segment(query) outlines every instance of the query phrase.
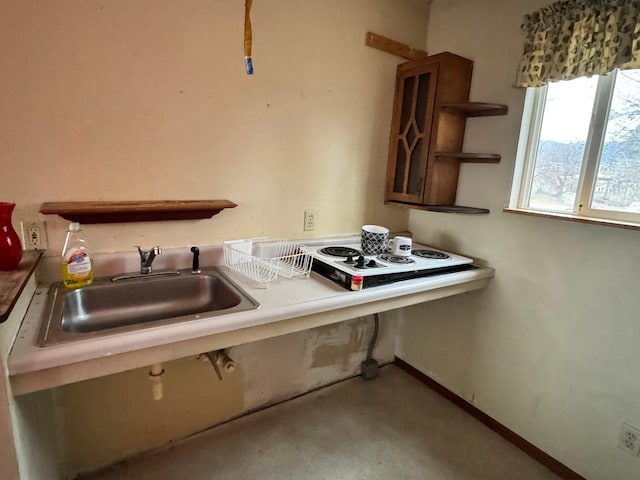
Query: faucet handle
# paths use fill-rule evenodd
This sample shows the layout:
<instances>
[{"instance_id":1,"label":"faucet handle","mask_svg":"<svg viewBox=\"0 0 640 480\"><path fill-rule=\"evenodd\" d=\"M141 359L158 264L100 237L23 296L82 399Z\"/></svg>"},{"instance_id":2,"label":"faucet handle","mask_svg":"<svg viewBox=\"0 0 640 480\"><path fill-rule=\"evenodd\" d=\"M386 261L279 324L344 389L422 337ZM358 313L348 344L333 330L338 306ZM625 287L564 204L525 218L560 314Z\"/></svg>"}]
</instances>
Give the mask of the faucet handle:
<instances>
[{"instance_id":1,"label":"faucet handle","mask_svg":"<svg viewBox=\"0 0 640 480\"><path fill-rule=\"evenodd\" d=\"M141 250L140 246L136 246L140 255L141 269L141 274L147 274L152 272L152 268L151 266L156 256L162 253L162 249L158 246L154 246L151 250Z\"/></svg>"},{"instance_id":2,"label":"faucet handle","mask_svg":"<svg viewBox=\"0 0 640 480\"><path fill-rule=\"evenodd\" d=\"M142 250L141 247L136 245L136 247L138 250L140 256L142 257L146 257L151 254L153 253L154 257L155 255L159 255L162 253L162 249L158 246L151 247L153 248L149 250Z\"/></svg>"}]
</instances>

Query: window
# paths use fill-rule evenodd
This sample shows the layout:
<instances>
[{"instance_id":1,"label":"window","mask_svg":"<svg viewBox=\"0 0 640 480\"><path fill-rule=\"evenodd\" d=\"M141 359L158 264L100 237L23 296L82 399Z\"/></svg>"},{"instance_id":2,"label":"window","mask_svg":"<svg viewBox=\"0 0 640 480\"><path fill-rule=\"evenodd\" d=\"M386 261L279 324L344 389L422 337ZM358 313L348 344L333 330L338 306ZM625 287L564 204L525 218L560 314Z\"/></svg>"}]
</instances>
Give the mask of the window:
<instances>
[{"instance_id":1,"label":"window","mask_svg":"<svg viewBox=\"0 0 640 480\"><path fill-rule=\"evenodd\" d=\"M609 74L552 83L542 87L528 88L518 150L518 157L510 208L581 217L628 222L640 224L640 70L616 70Z\"/></svg>"}]
</instances>

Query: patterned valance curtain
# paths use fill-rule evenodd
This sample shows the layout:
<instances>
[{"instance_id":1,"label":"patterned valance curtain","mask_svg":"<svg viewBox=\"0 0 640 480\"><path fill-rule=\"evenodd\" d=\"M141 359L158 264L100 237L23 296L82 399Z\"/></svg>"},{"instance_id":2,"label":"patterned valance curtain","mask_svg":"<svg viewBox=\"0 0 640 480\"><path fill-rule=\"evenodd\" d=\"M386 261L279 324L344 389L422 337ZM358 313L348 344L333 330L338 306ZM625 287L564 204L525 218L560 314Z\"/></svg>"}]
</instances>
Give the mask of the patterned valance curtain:
<instances>
[{"instance_id":1,"label":"patterned valance curtain","mask_svg":"<svg viewBox=\"0 0 640 480\"><path fill-rule=\"evenodd\" d=\"M640 68L640 0L562 0L526 16L522 28L526 38L515 86L524 87L539 87L551 81L574 79L578 77L605 74L617 68L627 69Z\"/></svg>"}]
</instances>

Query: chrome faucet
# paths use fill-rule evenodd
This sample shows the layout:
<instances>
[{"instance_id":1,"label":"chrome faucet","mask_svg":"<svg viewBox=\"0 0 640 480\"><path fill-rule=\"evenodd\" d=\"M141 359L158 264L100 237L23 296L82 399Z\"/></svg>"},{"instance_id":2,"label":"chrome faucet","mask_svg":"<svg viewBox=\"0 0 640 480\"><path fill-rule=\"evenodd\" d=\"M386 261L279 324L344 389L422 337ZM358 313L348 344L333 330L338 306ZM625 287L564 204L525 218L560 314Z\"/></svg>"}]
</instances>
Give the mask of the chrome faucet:
<instances>
[{"instance_id":1,"label":"chrome faucet","mask_svg":"<svg viewBox=\"0 0 640 480\"><path fill-rule=\"evenodd\" d=\"M140 256L141 266L140 274L148 274L152 272L152 264L156 256L161 254L163 252L159 246L155 246L150 250L142 250L138 245L137 248Z\"/></svg>"}]
</instances>

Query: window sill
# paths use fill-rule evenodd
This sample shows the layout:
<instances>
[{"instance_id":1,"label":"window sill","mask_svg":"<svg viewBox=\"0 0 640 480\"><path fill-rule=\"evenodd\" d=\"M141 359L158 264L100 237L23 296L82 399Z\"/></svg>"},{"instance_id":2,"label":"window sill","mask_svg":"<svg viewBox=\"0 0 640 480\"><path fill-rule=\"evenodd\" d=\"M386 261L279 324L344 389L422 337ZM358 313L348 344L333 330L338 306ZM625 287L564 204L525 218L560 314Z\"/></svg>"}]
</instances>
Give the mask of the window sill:
<instances>
[{"instance_id":1,"label":"window sill","mask_svg":"<svg viewBox=\"0 0 640 480\"><path fill-rule=\"evenodd\" d=\"M631 222L604 219L592 217L578 216L570 214L566 214L551 212L542 212L540 211L515 208L504 208L503 212L508 213L532 216L583 223L619 228L634 230L640 230L640 224Z\"/></svg>"}]
</instances>

